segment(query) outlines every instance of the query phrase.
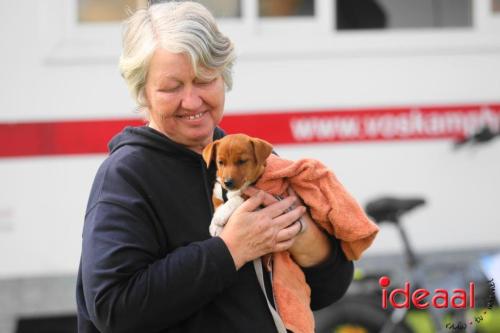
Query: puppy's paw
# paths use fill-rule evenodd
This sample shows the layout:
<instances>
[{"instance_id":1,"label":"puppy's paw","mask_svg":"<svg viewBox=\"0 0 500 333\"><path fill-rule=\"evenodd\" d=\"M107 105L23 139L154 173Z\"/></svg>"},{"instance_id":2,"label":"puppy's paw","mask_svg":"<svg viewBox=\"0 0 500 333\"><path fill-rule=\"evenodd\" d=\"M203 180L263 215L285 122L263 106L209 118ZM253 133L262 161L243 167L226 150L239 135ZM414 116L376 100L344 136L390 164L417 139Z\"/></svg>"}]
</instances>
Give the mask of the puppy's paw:
<instances>
[{"instance_id":1,"label":"puppy's paw","mask_svg":"<svg viewBox=\"0 0 500 333\"><path fill-rule=\"evenodd\" d=\"M215 225L217 224L212 223L209 228L209 233L210 231L211 236L215 237L220 235L222 231L223 227L224 226Z\"/></svg>"},{"instance_id":2,"label":"puppy's paw","mask_svg":"<svg viewBox=\"0 0 500 333\"><path fill-rule=\"evenodd\" d=\"M217 212L216 213L213 217L211 223L212 225L216 225L222 227L226 224L229 218L221 214L217 214Z\"/></svg>"}]
</instances>

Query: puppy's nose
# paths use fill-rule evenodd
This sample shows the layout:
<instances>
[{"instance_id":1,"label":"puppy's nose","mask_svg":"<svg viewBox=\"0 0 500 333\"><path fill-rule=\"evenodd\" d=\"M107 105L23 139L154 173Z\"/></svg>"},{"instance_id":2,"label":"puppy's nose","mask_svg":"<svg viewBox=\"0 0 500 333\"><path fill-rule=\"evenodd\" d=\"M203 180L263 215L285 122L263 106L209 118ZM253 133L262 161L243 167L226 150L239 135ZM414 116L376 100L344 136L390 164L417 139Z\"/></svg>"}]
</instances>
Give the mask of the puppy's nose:
<instances>
[{"instance_id":1,"label":"puppy's nose","mask_svg":"<svg viewBox=\"0 0 500 333\"><path fill-rule=\"evenodd\" d=\"M226 188L231 189L234 187L234 183L232 179L230 177L229 179L225 179L224 182L224 186L225 184Z\"/></svg>"}]
</instances>

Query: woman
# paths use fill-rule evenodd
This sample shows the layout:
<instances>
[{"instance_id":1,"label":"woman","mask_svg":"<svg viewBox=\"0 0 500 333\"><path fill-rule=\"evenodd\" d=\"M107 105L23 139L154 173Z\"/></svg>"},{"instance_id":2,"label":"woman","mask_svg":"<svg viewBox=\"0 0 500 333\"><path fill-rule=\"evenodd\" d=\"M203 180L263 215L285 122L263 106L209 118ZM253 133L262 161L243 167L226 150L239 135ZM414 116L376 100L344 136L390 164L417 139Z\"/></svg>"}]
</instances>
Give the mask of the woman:
<instances>
[{"instance_id":1,"label":"woman","mask_svg":"<svg viewBox=\"0 0 500 333\"><path fill-rule=\"evenodd\" d=\"M148 122L147 126L125 129L110 142L110 154L97 172L91 192L85 217L81 260L77 288L78 325L81 332L276 332L277 328L257 279L251 261L271 252L288 250L303 269L312 291L312 309L320 308L340 298L352 279L352 263L346 260L336 241L319 230L293 195L277 203L266 193L249 190L250 197L233 215L219 237L210 238L208 229L213 212L211 192L215 178L215 168L206 169L200 153L207 144L225 134L217 127L223 115L225 90L231 88L231 69L234 59L233 46L229 39L220 33L211 14L201 5L191 2L157 4L137 12L127 21L120 67L122 74L138 103L145 111ZM307 225L304 232L298 220L302 218ZM268 288L270 280L266 273L265 282ZM263 204L266 208L256 211Z\"/></svg>"}]
</instances>

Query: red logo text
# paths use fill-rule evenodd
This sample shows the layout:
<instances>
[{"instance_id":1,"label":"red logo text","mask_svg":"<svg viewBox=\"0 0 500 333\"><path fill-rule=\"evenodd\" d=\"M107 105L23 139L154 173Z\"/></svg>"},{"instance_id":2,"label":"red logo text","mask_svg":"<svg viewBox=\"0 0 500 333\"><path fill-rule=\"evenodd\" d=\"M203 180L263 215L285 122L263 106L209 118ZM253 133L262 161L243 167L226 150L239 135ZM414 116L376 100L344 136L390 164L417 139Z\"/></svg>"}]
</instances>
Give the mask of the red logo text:
<instances>
[{"instance_id":1,"label":"red logo text","mask_svg":"<svg viewBox=\"0 0 500 333\"><path fill-rule=\"evenodd\" d=\"M387 309L389 303L394 308L410 308L410 302L416 309L426 309L432 306L435 308L447 308L451 307L456 309L467 308L475 308L475 287L474 282L470 282L468 290L462 289L453 289L451 295L446 289L436 289L432 292L423 288L419 288L413 291L411 289L410 283L406 282L403 288L396 288L389 292L386 288L390 286L391 280L386 276L384 276L379 279L379 284L382 288L382 308Z\"/></svg>"}]
</instances>

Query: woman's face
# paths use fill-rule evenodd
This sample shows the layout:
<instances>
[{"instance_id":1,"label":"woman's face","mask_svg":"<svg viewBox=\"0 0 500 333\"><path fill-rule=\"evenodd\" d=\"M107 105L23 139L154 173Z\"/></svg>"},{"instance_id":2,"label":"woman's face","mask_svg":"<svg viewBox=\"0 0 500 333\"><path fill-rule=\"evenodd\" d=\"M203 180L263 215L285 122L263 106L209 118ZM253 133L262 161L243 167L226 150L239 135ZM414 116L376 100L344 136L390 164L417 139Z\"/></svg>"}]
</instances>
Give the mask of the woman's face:
<instances>
[{"instance_id":1,"label":"woman's face","mask_svg":"<svg viewBox=\"0 0 500 333\"><path fill-rule=\"evenodd\" d=\"M145 95L150 118L150 126L161 132L174 141L194 151L200 153L205 146L212 141L214 128L218 125L222 117L225 97L224 83L220 73L213 79L208 81L195 77L189 57L183 53L173 53L160 48L154 53L150 63L145 89Z\"/></svg>"}]
</instances>

